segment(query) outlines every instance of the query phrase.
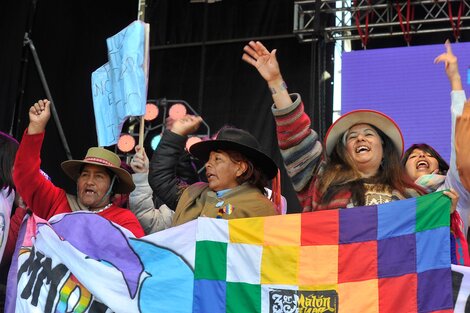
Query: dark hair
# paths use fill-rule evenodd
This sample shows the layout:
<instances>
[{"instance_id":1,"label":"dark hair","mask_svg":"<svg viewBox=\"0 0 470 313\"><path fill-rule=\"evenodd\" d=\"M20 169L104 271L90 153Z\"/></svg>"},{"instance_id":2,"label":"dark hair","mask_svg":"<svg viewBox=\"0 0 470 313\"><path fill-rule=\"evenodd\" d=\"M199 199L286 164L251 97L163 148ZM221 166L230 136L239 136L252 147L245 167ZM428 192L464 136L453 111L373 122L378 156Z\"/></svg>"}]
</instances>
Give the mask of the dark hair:
<instances>
[{"instance_id":1,"label":"dark hair","mask_svg":"<svg viewBox=\"0 0 470 313\"><path fill-rule=\"evenodd\" d=\"M418 149L423 151L426 153L428 153L438 161L439 174L444 175L446 175L448 170L449 170L449 166L448 164L441 156L436 150L429 145L424 143L419 143L421 144L414 144L411 146L406 150L402 159L402 165L405 166L407 161L409 157L415 149Z\"/></svg>"},{"instance_id":2,"label":"dark hair","mask_svg":"<svg viewBox=\"0 0 470 313\"><path fill-rule=\"evenodd\" d=\"M404 195L408 195L406 189L410 188L415 190L420 194L425 194L424 189L417 185L409 178L401 164L399 154L391 139L375 126L369 124L378 133L382 141L383 153L383 158L379 170L375 176L370 178L362 178L355 167L353 162L347 153L346 148L342 141L342 137L340 137L326 165L323 173L320 177L320 190L322 194L321 204L328 204L339 192L351 191L351 200L355 206L361 206L365 205L365 183L378 184L388 186Z\"/></svg>"},{"instance_id":3,"label":"dark hair","mask_svg":"<svg viewBox=\"0 0 470 313\"><path fill-rule=\"evenodd\" d=\"M19 144L14 138L0 131L0 188L8 188L8 194L10 194L11 190L15 190L14 182L12 176L12 172L15 159Z\"/></svg>"},{"instance_id":4,"label":"dark hair","mask_svg":"<svg viewBox=\"0 0 470 313\"><path fill-rule=\"evenodd\" d=\"M232 162L245 162L247 165L247 170L240 176L236 178L237 183L240 185L247 182L259 189L266 196L266 192L265 188L267 185L268 180L263 172L250 161L246 156L241 153L237 151L229 150L223 150L227 154Z\"/></svg>"}]
</instances>

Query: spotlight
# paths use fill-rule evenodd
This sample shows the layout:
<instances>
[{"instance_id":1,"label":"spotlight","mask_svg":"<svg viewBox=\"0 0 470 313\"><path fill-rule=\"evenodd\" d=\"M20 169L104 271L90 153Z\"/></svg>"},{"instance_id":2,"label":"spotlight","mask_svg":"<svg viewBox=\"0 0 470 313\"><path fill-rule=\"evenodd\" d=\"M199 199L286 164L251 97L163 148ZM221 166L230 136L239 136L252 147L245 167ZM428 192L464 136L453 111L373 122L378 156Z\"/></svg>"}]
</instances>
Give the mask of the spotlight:
<instances>
[{"instance_id":1,"label":"spotlight","mask_svg":"<svg viewBox=\"0 0 470 313\"><path fill-rule=\"evenodd\" d=\"M153 137L150 144L153 151L155 151L159 144L161 140L161 135L157 135Z\"/></svg>"},{"instance_id":2,"label":"spotlight","mask_svg":"<svg viewBox=\"0 0 470 313\"><path fill-rule=\"evenodd\" d=\"M180 103L175 103L177 104L172 105L169 110L169 117L171 117L174 121L183 117L187 114L187 110L185 106L184 105Z\"/></svg>"},{"instance_id":3,"label":"spotlight","mask_svg":"<svg viewBox=\"0 0 470 313\"><path fill-rule=\"evenodd\" d=\"M153 103L147 103L146 105L146 109L144 117L145 121L152 121L158 117L159 111L158 106Z\"/></svg>"},{"instance_id":4,"label":"spotlight","mask_svg":"<svg viewBox=\"0 0 470 313\"><path fill-rule=\"evenodd\" d=\"M186 143L186 150L189 151L190 147L194 144L202 141L202 139L196 136L192 136L194 137L189 137Z\"/></svg>"},{"instance_id":5,"label":"spotlight","mask_svg":"<svg viewBox=\"0 0 470 313\"><path fill-rule=\"evenodd\" d=\"M118 149L123 152L126 153L131 151L135 147L136 143L134 137L128 134L122 134L119 139L117 145Z\"/></svg>"}]
</instances>

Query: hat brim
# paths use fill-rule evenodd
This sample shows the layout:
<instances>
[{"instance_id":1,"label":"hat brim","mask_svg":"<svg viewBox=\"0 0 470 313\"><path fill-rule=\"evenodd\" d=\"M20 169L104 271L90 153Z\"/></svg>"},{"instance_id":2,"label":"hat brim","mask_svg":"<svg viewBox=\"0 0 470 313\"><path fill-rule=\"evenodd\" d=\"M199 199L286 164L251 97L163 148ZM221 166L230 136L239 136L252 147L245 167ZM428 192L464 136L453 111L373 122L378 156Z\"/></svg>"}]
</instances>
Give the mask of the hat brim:
<instances>
[{"instance_id":1,"label":"hat brim","mask_svg":"<svg viewBox=\"0 0 470 313\"><path fill-rule=\"evenodd\" d=\"M240 152L250 160L257 167L265 174L268 179L273 179L277 174L278 168L274 161L269 156L258 150L252 148L232 141L224 140L208 140L193 144L189 150L191 154L203 162L207 162L209 158L210 152L219 150L226 151L232 150Z\"/></svg>"},{"instance_id":2,"label":"hat brim","mask_svg":"<svg viewBox=\"0 0 470 313\"><path fill-rule=\"evenodd\" d=\"M133 181L132 176L125 170L117 167L111 166L106 166L100 163L93 162L80 160L68 160L61 163L61 166L63 170L72 180L77 181L80 174L80 170L82 166L88 164L100 166L107 168L118 176L118 181L116 181L113 189L115 193L119 193L126 194L131 193L135 189L135 185Z\"/></svg>"},{"instance_id":3,"label":"hat brim","mask_svg":"<svg viewBox=\"0 0 470 313\"><path fill-rule=\"evenodd\" d=\"M325 137L325 142L326 152L328 156L331 154L340 137L342 137L345 132L353 126L359 124L367 124L372 125L379 129L390 138L401 158L403 154L404 144L403 136L397 124L387 115L378 111L370 110L355 110L343 115L330 126Z\"/></svg>"}]
</instances>

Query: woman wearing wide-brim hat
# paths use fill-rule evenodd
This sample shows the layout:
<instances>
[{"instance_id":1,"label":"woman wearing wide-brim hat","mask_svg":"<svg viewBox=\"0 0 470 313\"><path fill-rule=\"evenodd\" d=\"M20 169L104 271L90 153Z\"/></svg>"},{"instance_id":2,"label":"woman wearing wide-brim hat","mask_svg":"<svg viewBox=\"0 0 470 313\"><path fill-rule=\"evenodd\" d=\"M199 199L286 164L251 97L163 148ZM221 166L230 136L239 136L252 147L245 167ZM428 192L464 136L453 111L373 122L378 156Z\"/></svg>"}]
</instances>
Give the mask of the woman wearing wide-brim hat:
<instances>
[{"instance_id":1,"label":"woman wearing wide-brim hat","mask_svg":"<svg viewBox=\"0 0 470 313\"><path fill-rule=\"evenodd\" d=\"M392 119L383 113L371 110L356 110L344 115L333 124L327 132L323 146L316 132L310 128L310 119L306 114L299 94L289 94L282 77L276 57L276 50L269 52L262 43L253 41L244 47L243 60L255 67L268 84L274 101L273 112L277 125L277 132L279 143L286 167L305 212L310 211L385 203L394 200L412 197L425 193L423 189L414 184L404 173L400 163L400 158L403 152L403 139L400 129Z\"/></svg>"},{"instance_id":2,"label":"woman wearing wide-brim hat","mask_svg":"<svg viewBox=\"0 0 470 313\"><path fill-rule=\"evenodd\" d=\"M268 180L273 178L277 175L278 169L274 161L260 150L258 141L246 131L236 128L224 128L220 130L215 140L202 141L191 146L189 152L206 164L206 175L208 183L201 182L187 186L175 176L175 167L179 156L184 149L187 136L198 128L202 120L199 116L188 116L176 121L171 130L165 131L150 163L149 182L154 192L159 197L171 208L176 207L173 219L173 226L187 222L201 216L228 219L273 215L277 214L275 206L265 195L265 188Z\"/></svg>"}]
</instances>

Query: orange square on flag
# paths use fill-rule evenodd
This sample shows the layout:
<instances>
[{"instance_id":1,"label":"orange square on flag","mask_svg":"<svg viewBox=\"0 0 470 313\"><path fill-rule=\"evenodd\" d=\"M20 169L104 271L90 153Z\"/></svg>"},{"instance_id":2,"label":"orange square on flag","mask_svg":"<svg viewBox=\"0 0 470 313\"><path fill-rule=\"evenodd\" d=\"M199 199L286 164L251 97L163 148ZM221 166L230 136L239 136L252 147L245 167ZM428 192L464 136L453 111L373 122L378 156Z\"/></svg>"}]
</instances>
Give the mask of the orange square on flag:
<instances>
[{"instance_id":1,"label":"orange square on flag","mask_svg":"<svg viewBox=\"0 0 470 313\"><path fill-rule=\"evenodd\" d=\"M339 304L338 306L342 312L346 312L375 313L379 312L378 297L378 280L376 279L358 282L343 283L338 285L338 292ZM394 312L406 312L400 310Z\"/></svg>"},{"instance_id":2,"label":"orange square on flag","mask_svg":"<svg viewBox=\"0 0 470 313\"><path fill-rule=\"evenodd\" d=\"M339 241L339 210L324 210L326 211L321 211L305 213L302 214L301 225L301 246L316 245L337 245Z\"/></svg>"},{"instance_id":3,"label":"orange square on flag","mask_svg":"<svg viewBox=\"0 0 470 313\"><path fill-rule=\"evenodd\" d=\"M264 245L291 245L300 246L300 238L301 214L290 214L286 215L265 217L264 226Z\"/></svg>"},{"instance_id":4,"label":"orange square on flag","mask_svg":"<svg viewBox=\"0 0 470 313\"><path fill-rule=\"evenodd\" d=\"M338 279L338 283L350 282L367 280L377 278L377 241L369 241L367 242L344 244L339 245Z\"/></svg>"},{"instance_id":5,"label":"orange square on flag","mask_svg":"<svg viewBox=\"0 0 470 313\"><path fill-rule=\"evenodd\" d=\"M333 245L331 246L301 246L300 249L299 272L299 284L311 286L320 285L332 285L337 284L338 278L338 245Z\"/></svg>"},{"instance_id":6,"label":"orange square on flag","mask_svg":"<svg viewBox=\"0 0 470 313\"><path fill-rule=\"evenodd\" d=\"M299 246L265 246L263 249L261 265L261 284L275 284L294 285L298 285L297 281L299 264Z\"/></svg>"},{"instance_id":7,"label":"orange square on flag","mask_svg":"<svg viewBox=\"0 0 470 313\"><path fill-rule=\"evenodd\" d=\"M416 299L417 293L417 274L407 274L399 277L383 278L379 279L378 285L379 287L379 300L380 312L416 312L418 309Z\"/></svg>"},{"instance_id":8,"label":"orange square on flag","mask_svg":"<svg viewBox=\"0 0 470 313\"><path fill-rule=\"evenodd\" d=\"M256 218L247 218L235 219L229 220L229 239L231 243L235 243L252 244L262 245L264 241L264 217L258 217Z\"/></svg>"}]
</instances>

